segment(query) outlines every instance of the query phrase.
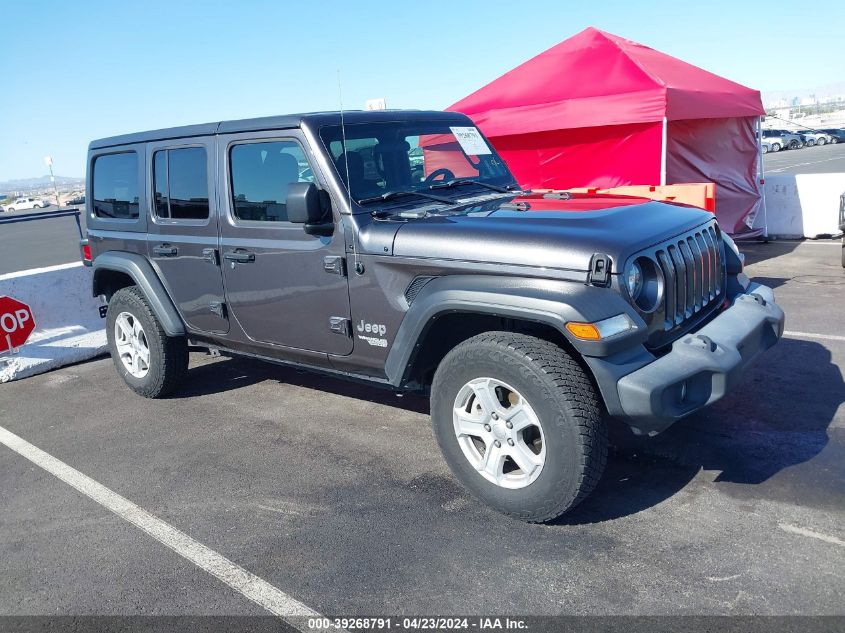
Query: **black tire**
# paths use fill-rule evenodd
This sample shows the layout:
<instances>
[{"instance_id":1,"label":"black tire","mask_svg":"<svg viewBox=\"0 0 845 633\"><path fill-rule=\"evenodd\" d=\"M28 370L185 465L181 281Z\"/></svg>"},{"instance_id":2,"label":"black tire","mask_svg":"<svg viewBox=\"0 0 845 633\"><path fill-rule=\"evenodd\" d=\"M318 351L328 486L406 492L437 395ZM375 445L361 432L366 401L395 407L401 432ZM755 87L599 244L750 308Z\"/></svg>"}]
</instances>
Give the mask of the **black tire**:
<instances>
[{"instance_id":1,"label":"black tire","mask_svg":"<svg viewBox=\"0 0 845 633\"><path fill-rule=\"evenodd\" d=\"M802 143L794 139L789 142L788 147L790 149L798 149L802 147Z\"/></svg>"},{"instance_id":2,"label":"black tire","mask_svg":"<svg viewBox=\"0 0 845 633\"><path fill-rule=\"evenodd\" d=\"M604 407L592 384L580 366L560 347L550 342L530 336L508 332L487 332L468 339L451 350L441 362L435 374L431 390L431 415L436 438L447 462L456 476L473 495L504 514L532 523L548 522L570 510L590 494L597 484L605 467L607 454L607 430L604 418ZM488 377L508 384L521 393L536 414L541 426L545 444L545 461L537 478L523 488L511 489L497 485L481 475L464 454L455 432L453 414L456 399L464 385L479 377Z\"/></svg>"},{"instance_id":3,"label":"black tire","mask_svg":"<svg viewBox=\"0 0 845 633\"><path fill-rule=\"evenodd\" d=\"M811 139L806 142L806 146L809 147L813 147L816 143L817 142L812 139Z\"/></svg>"},{"instance_id":4,"label":"black tire","mask_svg":"<svg viewBox=\"0 0 845 633\"><path fill-rule=\"evenodd\" d=\"M771 146L771 151L777 153L775 152L779 152L781 149L781 145L778 143L773 143Z\"/></svg>"},{"instance_id":5,"label":"black tire","mask_svg":"<svg viewBox=\"0 0 845 633\"><path fill-rule=\"evenodd\" d=\"M171 337L165 333L144 295L137 286L131 286L118 290L109 301L106 321L106 330L109 349L116 368L128 386L139 395L149 398L161 398L173 392L187 374L188 362L188 351L186 337ZM119 314L127 312L141 323L149 351L149 368L145 376L140 378L132 375L124 365L118 354L115 339L115 322Z\"/></svg>"},{"instance_id":6,"label":"black tire","mask_svg":"<svg viewBox=\"0 0 845 633\"><path fill-rule=\"evenodd\" d=\"M824 146L827 142L825 138L819 138L817 142L815 143L819 146Z\"/></svg>"},{"instance_id":7,"label":"black tire","mask_svg":"<svg viewBox=\"0 0 845 633\"><path fill-rule=\"evenodd\" d=\"M845 238L843 238L841 261L842 267L845 268Z\"/></svg>"},{"instance_id":8,"label":"black tire","mask_svg":"<svg viewBox=\"0 0 845 633\"><path fill-rule=\"evenodd\" d=\"M837 144L839 141L837 137L831 137L830 144Z\"/></svg>"},{"instance_id":9,"label":"black tire","mask_svg":"<svg viewBox=\"0 0 845 633\"><path fill-rule=\"evenodd\" d=\"M10 212L14 212L16 210L12 207L7 207L6 211L12 213Z\"/></svg>"}]
</instances>

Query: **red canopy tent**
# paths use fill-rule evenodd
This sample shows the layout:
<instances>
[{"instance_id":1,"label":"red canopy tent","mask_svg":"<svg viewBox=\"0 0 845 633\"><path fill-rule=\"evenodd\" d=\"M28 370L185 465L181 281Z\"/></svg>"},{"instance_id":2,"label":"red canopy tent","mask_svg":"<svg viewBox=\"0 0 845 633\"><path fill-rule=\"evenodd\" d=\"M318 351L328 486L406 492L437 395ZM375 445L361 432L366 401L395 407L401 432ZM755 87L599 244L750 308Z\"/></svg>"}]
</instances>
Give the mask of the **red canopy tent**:
<instances>
[{"instance_id":1,"label":"red canopy tent","mask_svg":"<svg viewBox=\"0 0 845 633\"><path fill-rule=\"evenodd\" d=\"M724 229L731 233L747 233L761 196L757 176L759 153L756 129L764 112L758 92L640 44L590 27L531 59L447 108L470 116L506 160L522 185L531 188L606 187L701 182L716 182L716 213Z\"/></svg>"}]
</instances>

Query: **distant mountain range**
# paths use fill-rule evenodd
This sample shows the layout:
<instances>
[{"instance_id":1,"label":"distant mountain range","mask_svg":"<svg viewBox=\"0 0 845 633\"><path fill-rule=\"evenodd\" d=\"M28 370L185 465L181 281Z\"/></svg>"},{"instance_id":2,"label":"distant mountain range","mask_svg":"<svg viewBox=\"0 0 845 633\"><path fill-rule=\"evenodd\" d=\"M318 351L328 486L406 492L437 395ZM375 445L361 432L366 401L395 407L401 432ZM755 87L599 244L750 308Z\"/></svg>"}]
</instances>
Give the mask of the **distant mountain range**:
<instances>
[{"instance_id":1,"label":"distant mountain range","mask_svg":"<svg viewBox=\"0 0 845 633\"><path fill-rule=\"evenodd\" d=\"M50 175L43 175L45 176L21 179L16 179L5 181L0 181L0 191L29 189L41 186L47 186L51 184ZM84 178L77 178L60 176L56 176L56 182L61 185L68 184L75 184L84 182Z\"/></svg>"}]
</instances>

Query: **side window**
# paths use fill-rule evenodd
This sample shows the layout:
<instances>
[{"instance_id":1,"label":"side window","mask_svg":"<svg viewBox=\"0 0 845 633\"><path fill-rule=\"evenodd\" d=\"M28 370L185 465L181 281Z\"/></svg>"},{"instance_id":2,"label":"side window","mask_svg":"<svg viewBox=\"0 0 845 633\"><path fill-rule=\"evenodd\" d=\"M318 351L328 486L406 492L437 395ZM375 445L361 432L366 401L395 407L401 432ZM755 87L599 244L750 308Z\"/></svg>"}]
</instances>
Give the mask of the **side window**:
<instances>
[{"instance_id":1,"label":"side window","mask_svg":"<svg viewBox=\"0 0 845 633\"><path fill-rule=\"evenodd\" d=\"M154 202L155 212L158 217L176 220L203 220L209 218L209 200L207 176L207 160L205 147L163 150L155 152L153 159L154 189Z\"/></svg>"},{"instance_id":2,"label":"side window","mask_svg":"<svg viewBox=\"0 0 845 633\"><path fill-rule=\"evenodd\" d=\"M272 142L250 143L234 145L230 151L231 189L233 193L233 210L237 219L251 221L286 222L288 217L286 207L288 185L297 182L314 182L314 177L301 146L295 141L276 141Z\"/></svg>"},{"instance_id":3,"label":"side window","mask_svg":"<svg viewBox=\"0 0 845 633\"><path fill-rule=\"evenodd\" d=\"M167 175L167 151L156 151L153 158L154 164L154 207L156 216L160 218L169 218L169 213Z\"/></svg>"},{"instance_id":4,"label":"side window","mask_svg":"<svg viewBox=\"0 0 845 633\"><path fill-rule=\"evenodd\" d=\"M127 219L135 219L139 218L138 177L138 159L136 151L123 153L102 155L95 158L93 166L93 204L92 209L97 217Z\"/></svg>"}]
</instances>

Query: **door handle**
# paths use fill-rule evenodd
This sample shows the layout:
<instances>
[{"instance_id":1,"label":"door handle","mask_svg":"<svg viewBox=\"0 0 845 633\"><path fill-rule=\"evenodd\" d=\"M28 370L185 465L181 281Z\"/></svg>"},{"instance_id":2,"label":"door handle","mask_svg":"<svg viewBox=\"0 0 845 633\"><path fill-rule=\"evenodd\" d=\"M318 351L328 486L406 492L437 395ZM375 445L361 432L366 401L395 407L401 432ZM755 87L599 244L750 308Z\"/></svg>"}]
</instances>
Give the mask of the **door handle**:
<instances>
[{"instance_id":1,"label":"door handle","mask_svg":"<svg viewBox=\"0 0 845 633\"><path fill-rule=\"evenodd\" d=\"M251 252L245 251L229 251L224 254L223 258L234 263L250 263L255 261L255 254Z\"/></svg>"},{"instance_id":2,"label":"door handle","mask_svg":"<svg viewBox=\"0 0 845 633\"><path fill-rule=\"evenodd\" d=\"M172 257L177 255L178 249L168 244L161 244L153 247L153 254L158 256L167 257Z\"/></svg>"}]
</instances>

